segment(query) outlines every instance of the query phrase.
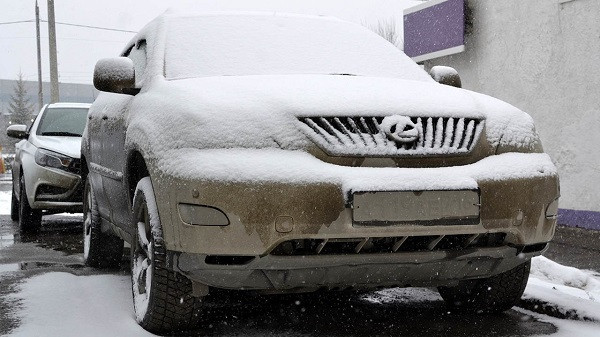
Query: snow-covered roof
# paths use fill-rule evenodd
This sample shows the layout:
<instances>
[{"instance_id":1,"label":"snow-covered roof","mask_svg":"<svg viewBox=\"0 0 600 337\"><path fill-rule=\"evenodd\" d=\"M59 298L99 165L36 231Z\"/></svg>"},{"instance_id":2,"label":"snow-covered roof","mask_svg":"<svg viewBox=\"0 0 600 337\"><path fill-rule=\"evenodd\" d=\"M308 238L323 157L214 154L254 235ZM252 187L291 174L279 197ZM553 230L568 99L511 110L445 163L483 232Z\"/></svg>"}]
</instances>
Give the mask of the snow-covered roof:
<instances>
[{"instance_id":1,"label":"snow-covered roof","mask_svg":"<svg viewBox=\"0 0 600 337\"><path fill-rule=\"evenodd\" d=\"M311 74L347 74L382 77L392 77L423 81L433 81L430 77L402 52L384 39L363 26L332 17L272 12L221 12L179 13L175 11L167 11L152 21L138 33L124 49L124 54L137 40L148 39L147 54L150 59L145 73L155 74L163 71L167 79L213 76L248 75Z\"/></svg>"},{"instance_id":2,"label":"snow-covered roof","mask_svg":"<svg viewBox=\"0 0 600 337\"><path fill-rule=\"evenodd\" d=\"M332 16L300 14L284 12L270 11L192 11L194 12L185 11L175 8L171 8L163 13L161 16L171 19L178 18L194 17L235 16L258 16L262 17L269 16L301 18L337 21L344 21Z\"/></svg>"}]
</instances>

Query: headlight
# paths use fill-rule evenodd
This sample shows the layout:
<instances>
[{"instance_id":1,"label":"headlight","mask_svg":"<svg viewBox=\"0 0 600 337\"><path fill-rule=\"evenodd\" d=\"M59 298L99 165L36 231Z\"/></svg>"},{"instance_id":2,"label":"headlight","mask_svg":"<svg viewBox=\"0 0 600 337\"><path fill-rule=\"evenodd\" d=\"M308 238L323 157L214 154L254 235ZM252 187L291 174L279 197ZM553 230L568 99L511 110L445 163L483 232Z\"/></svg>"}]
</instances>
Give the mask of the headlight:
<instances>
[{"instance_id":1,"label":"headlight","mask_svg":"<svg viewBox=\"0 0 600 337\"><path fill-rule=\"evenodd\" d=\"M73 158L51 151L43 149L38 149L35 154L35 161L38 165L46 167L50 167L64 170L69 171L69 169L74 160Z\"/></svg>"},{"instance_id":2,"label":"headlight","mask_svg":"<svg viewBox=\"0 0 600 337\"><path fill-rule=\"evenodd\" d=\"M496 154L511 152L530 153L540 153L544 152L539 136L536 130L532 119L527 115L523 116L518 116L521 118L512 118L503 131L496 150Z\"/></svg>"}]
</instances>

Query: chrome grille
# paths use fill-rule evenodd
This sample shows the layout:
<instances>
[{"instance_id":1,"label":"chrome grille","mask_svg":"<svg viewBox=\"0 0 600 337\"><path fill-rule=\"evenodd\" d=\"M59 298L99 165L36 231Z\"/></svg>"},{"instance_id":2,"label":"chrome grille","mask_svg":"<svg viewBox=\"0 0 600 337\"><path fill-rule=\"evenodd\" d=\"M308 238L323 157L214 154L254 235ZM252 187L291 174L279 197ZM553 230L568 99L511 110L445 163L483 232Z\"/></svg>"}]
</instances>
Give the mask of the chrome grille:
<instances>
[{"instance_id":1,"label":"chrome grille","mask_svg":"<svg viewBox=\"0 0 600 337\"><path fill-rule=\"evenodd\" d=\"M402 143L391 139L383 129L382 124L385 117L361 117L300 117L301 127L308 136L326 152L331 155L370 156L423 156L468 154L476 144L484 127L484 121L480 119L468 118L440 117L408 117L418 132L418 136L415 141Z\"/></svg>"}]
</instances>

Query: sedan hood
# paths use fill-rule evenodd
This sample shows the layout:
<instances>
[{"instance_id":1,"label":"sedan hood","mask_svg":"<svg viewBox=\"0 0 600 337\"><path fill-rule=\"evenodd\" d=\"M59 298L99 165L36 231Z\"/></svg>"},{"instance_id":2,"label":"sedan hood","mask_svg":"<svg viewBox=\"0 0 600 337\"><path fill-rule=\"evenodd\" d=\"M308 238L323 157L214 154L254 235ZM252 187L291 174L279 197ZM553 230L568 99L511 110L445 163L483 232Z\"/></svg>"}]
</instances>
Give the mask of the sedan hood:
<instances>
[{"instance_id":1,"label":"sedan hood","mask_svg":"<svg viewBox=\"0 0 600 337\"><path fill-rule=\"evenodd\" d=\"M36 135L33 143L36 147L45 149L63 154L73 158L79 159L81 155L81 137L50 136L42 136Z\"/></svg>"}]
</instances>

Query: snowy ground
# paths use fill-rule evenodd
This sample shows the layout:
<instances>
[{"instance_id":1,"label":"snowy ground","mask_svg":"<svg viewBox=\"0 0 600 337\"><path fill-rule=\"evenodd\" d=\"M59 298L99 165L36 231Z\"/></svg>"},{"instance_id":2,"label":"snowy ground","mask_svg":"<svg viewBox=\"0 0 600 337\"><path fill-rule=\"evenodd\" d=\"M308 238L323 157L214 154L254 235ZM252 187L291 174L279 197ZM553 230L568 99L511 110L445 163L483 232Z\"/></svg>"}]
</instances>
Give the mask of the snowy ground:
<instances>
[{"instance_id":1,"label":"snowy ground","mask_svg":"<svg viewBox=\"0 0 600 337\"><path fill-rule=\"evenodd\" d=\"M0 191L0 214L10 214L11 196L10 192Z\"/></svg>"},{"instance_id":2,"label":"snowy ground","mask_svg":"<svg viewBox=\"0 0 600 337\"><path fill-rule=\"evenodd\" d=\"M11 332L9 336L81 336L84 330L86 336L141 336L150 335L136 324L132 311L130 280L128 275L119 274L78 276L65 272L48 272L23 279L22 283L16 284L16 291L6 299L15 306L11 313L19 323L16 329ZM531 316L540 321L550 323L558 327L558 332L553 336L600 336L600 274L594 271L588 271L560 265L544 257L533 258L531 276L523 298L522 308L515 308L520 312ZM362 301L383 306L395 303L440 303L440 297L434 290L422 288L406 289L395 288L374 292L363 297ZM21 273L17 264L0 264L0 285L3 278ZM0 190L0 215L7 215L10 211L10 192ZM4 246L0 239L0 254ZM565 319L556 318L552 316L569 318Z\"/></svg>"},{"instance_id":3,"label":"snowy ground","mask_svg":"<svg viewBox=\"0 0 600 337\"><path fill-rule=\"evenodd\" d=\"M86 336L150 336L136 324L132 312L130 280L127 275L76 276L68 273L52 272L29 278L19 286L19 291L13 295L13 300L20 304L20 308L15 314L22 324L9 336L30 336L39 335L42 330L45 336L80 336L82 331L86 331ZM559 331L553 336L600 336L600 277L595 273L562 266L542 257L534 259L532 275L524 297L529 300L536 299L562 310L575 312L579 318L593 319L597 322L587 322L579 320L559 319L521 309L517 309L538 319L559 326ZM433 290L424 288L408 289L393 288L375 292L366 296L362 299L371 303L388 304L396 302L416 302L439 301L439 295Z\"/></svg>"}]
</instances>

